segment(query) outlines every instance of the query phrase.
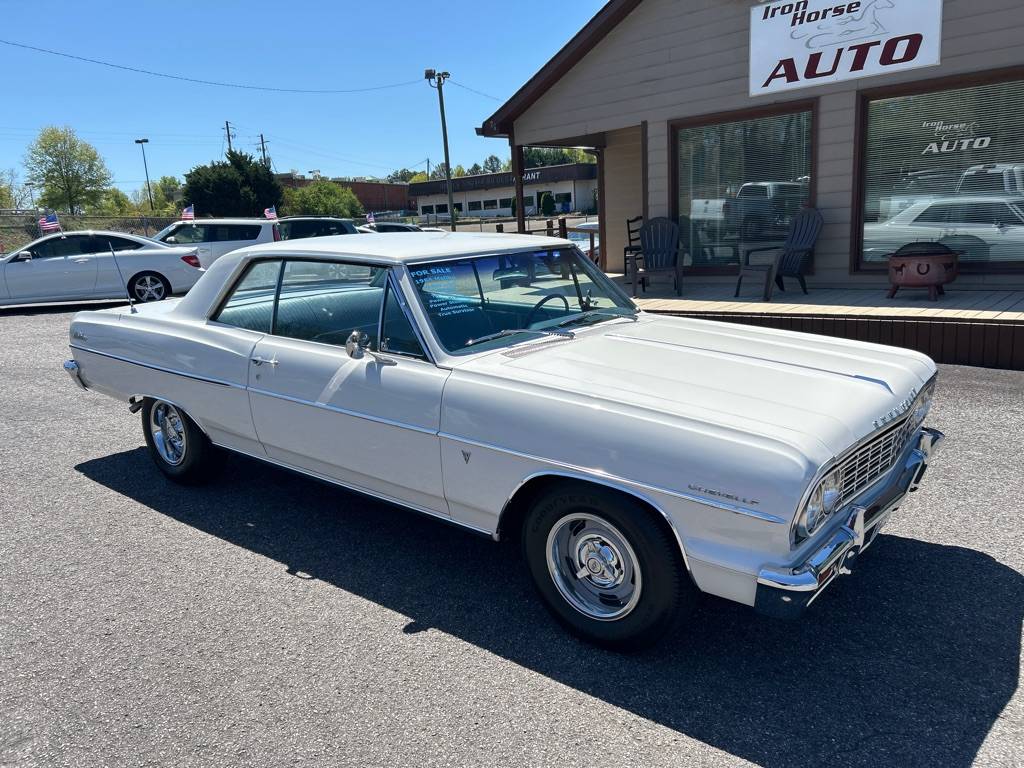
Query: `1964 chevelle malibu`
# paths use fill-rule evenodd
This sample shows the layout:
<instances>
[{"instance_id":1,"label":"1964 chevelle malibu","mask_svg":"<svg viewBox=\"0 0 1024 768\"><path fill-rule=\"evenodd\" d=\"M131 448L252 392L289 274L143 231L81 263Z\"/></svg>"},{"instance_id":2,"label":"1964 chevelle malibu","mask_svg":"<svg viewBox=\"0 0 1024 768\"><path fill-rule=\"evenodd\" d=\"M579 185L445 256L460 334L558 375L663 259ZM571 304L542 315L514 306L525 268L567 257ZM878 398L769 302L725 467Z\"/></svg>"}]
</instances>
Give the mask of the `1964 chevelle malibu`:
<instances>
[{"instance_id":1,"label":"1964 chevelle malibu","mask_svg":"<svg viewBox=\"0 0 1024 768\"><path fill-rule=\"evenodd\" d=\"M159 469L171 479L191 484L210 475L220 449L236 451L426 513L494 537L518 537L540 596L558 619L582 637L615 648L636 648L660 638L703 590L779 616L797 615L868 546L907 493L916 489L942 433L922 426L929 409L936 370L931 360L915 352L837 339L645 314L568 241L530 236L425 233L276 243L236 251L218 260L183 299L138 307L81 312L72 320L70 374L82 386L126 401L141 414L146 442Z\"/></svg>"}]
</instances>

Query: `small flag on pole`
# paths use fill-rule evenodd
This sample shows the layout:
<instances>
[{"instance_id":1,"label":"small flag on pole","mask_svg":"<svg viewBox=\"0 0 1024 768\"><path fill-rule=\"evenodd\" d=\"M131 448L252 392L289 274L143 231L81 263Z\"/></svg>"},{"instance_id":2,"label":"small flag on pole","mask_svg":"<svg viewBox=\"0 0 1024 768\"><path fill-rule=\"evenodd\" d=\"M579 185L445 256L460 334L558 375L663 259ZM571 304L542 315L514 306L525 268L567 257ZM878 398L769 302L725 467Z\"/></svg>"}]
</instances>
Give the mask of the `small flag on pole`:
<instances>
[{"instance_id":1,"label":"small flag on pole","mask_svg":"<svg viewBox=\"0 0 1024 768\"><path fill-rule=\"evenodd\" d=\"M39 219L39 228L44 233L48 232L59 231L61 227L56 213L51 213Z\"/></svg>"},{"instance_id":2,"label":"small flag on pole","mask_svg":"<svg viewBox=\"0 0 1024 768\"><path fill-rule=\"evenodd\" d=\"M194 220L195 218L193 205L188 205L190 206L185 207L181 215L181 220Z\"/></svg>"},{"instance_id":3,"label":"small flag on pole","mask_svg":"<svg viewBox=\"0 0 1024 768\"><path fill-rule=\"evenodd\" d=\"M271 206L271 207L264 209L264 214L265 218L270 219L277 219L276 206Z\"/></svg>"},{"instance_id":4,"label":"small flag on pole","mask_svg":"<svg viewBox=\"0 0 1024 768\"><path fill-rule=\"evenodd\" d=\"M366 221L368 225L376 223L375 222L374 214L372 212L368 212L366 216Z\"/></svg>"}]
</instances>

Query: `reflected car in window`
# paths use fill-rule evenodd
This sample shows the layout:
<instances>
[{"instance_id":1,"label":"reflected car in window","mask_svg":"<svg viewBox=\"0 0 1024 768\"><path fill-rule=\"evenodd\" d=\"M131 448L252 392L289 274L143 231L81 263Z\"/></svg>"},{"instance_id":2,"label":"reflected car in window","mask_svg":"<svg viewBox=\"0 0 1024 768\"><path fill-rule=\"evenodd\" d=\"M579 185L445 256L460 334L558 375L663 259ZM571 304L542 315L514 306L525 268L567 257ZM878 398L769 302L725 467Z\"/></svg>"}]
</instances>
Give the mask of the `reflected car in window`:
<instances>
[{"instance_id":1,"label":"reflected car in window","mask_svg":"<svg viewBox=\"0 0 1024 768\"><path fill-rule=\"evenodd\" d=\"M886 221L866 224L864 228L864 257L866 261L884 262L888 255L909 243L923 241L940 242L955 250L962 251L961 261L980 262L1018 261L1024 251L1024 197L958 195L949 197L929 199L916 202Z\"/></svg>"},{"instance_id":2,"label":"reflected car in window","mask_svg":"<svg viewBox=\"0 0 1024 768\"><path fill-rule=\"evenodd\" d=\"M215 472L221 451L236 451L496 538L518 541L541 600L568 629L591 642L617 649L642 648L666 636L704 591L776 616L797 616L860 556L921 477L942 433L925 426L937 369L929 358L914 352L836 338L641 313L626 294L568 240L513 234L411 233L289 241L243 249L219 259L186 297L166 312L109 310L77 313L71 324L68 372L79 386L120 399L141 415L143 439L158 470L175 482L198 483ZM390 579L403 579L401 564L384 561L379 563Z\"/></svg>"}]
</instances>

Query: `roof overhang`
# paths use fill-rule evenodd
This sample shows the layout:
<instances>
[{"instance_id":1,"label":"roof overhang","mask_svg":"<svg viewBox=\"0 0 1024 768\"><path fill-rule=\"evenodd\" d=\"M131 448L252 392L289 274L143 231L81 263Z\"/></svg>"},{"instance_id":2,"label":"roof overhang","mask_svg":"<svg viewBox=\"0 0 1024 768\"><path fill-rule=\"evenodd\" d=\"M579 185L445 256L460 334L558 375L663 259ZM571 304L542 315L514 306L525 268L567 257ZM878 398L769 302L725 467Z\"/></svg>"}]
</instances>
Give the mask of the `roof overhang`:
<instances>
[{"instance_id":1,"label":"roof overhang","mask_svg":"<svg viewBox=\"0 0 1024 768\"><path fill-rule=\"evenodd\" d=\"M509 137L514 120L520 116L587 54L613 29L640 4L641 0L609 0L604 7L523 86L476 130L477 135L492 137Z\"/></svg>"}]
</instances>

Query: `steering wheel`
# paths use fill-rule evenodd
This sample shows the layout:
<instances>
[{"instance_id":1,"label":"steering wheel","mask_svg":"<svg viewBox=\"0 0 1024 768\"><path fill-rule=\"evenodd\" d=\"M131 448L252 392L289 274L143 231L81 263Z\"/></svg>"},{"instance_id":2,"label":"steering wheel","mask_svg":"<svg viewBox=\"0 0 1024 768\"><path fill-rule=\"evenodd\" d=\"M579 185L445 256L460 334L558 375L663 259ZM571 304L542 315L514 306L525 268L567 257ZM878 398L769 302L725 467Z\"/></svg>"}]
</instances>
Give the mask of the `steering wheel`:
<instances>
[{"instance_id":1,"label":"steering wheel","mask_svg":"<svg viewBox=\"0 0 1024 768\"><path fill-rule=\"evenodd\" d=\"M561 299L565 305L566 312L570 311L570 305L566 297L561 294L549 294L541 299L530 311L523 326L525 327L529 327L537 311L549 301L553 299Z\"/></svg>"}]
</instances>

